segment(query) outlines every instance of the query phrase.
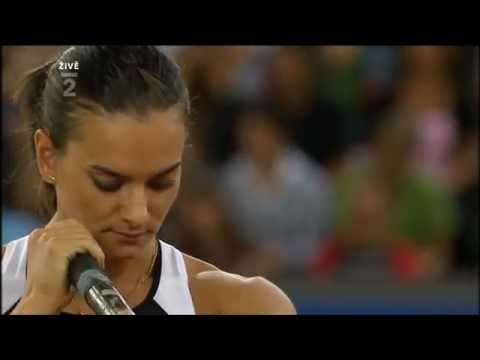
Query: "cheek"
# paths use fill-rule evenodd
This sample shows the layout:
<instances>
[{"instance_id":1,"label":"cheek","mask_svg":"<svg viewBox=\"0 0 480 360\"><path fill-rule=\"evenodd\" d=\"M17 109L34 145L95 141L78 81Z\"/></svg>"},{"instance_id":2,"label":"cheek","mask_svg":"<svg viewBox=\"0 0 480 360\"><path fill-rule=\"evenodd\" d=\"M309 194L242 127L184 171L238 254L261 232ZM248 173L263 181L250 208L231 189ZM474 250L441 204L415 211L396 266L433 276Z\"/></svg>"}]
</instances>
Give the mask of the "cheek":
<instances>
[{"instance_id":1,"label":"cheek","mask_svg":"<svg viewBox=\"0 0 480 360\"><path fill-rule=\"evenodd\" d=\"M105 220L114 212L115 204L118 200L114 195L104 194L96 189L91 180L84 174L72 174L65 176L67 177L58 188L58 208L65 217L73 217L80 221L91 230L95 230L98 224Z\"/></svg>"},{"instance_id":2,"label":"cheek","mask_svg":"<svg viewBox=\"0 0 480 360\"><path fill-rule=\"evenodd\" d=\"M179 185L177 185L166 191L158 193L152 192L150 196L149 203L149 208L150 214L156 222L161 223L163 222L171 207L175 201L177 197L179 189Z\"/></svg>"}]
</instances>

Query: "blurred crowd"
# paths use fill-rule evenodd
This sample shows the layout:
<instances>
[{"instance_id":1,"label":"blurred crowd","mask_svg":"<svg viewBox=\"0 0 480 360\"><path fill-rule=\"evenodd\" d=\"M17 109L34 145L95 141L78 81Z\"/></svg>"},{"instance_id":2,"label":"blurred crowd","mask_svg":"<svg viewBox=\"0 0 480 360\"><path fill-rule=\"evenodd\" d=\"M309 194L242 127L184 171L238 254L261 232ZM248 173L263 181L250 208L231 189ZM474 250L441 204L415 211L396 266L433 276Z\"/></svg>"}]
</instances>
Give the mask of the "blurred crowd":
<instances>
[{"instance_id":1,"label":"blurred crowd","mask_svg":"<svg viewBox=\"0 0 480 360\"><path fill-rule=\"evenodd\" d=\"M193 107L188 146L186 150L181 193L158 236L182 250L226 270L242 274L275 277L294 276L322 281L341 278L410 281L436 279L460 272L476 273L478 265L478 48L443 46L178 46L162 48L179 62L190 89ZM60 53L65 47L18 46L2 48L2 158L2 237L5 242L24 235L44 220L38 217L37 177L30 155L30 140L19 122L17 110L10 102L9 94L24 71Z\"/></svg>"}]
</instances>

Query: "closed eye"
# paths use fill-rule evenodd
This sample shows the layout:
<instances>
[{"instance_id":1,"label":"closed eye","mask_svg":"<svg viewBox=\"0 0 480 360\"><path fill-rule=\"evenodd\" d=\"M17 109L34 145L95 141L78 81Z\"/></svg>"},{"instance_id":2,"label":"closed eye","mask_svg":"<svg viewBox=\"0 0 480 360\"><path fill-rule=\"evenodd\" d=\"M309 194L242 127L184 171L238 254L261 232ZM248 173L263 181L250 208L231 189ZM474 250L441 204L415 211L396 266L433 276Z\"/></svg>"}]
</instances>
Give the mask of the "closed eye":
<instances>
[{"instance_id":1,"label":"closed eye","mask_svg":"<svg viewBox=\"0 0 480 360\"><path fill-rule=\"evenodd\" d=\"M107 192L117 192L126 182L130 181L130 177L116 172L100 165L91 165L89 170L91 178L94 184L100 191ZM147 184L148 188L154 191L164 191L176 185L176 181L171 179L167 179L167 176L174 173L174 171L180 168L181 163L178 162L156 174Z\"/></svg>"},{"instance_id":2,"label":"closed eye","mask_svg":"<svg viewBox=\"0 0 480 360\"><path fill-rule=\"evenodd\" d=\"M117 180L110 181L104 180L100 180L92 177L93 182L98 189L104 192L114 192L118 191L122 187L123 183ZM164 181L153 181L149 182L147 186L154 191L161 191L169 189L175 185L175 181L168 181L162 180Z\"/></svg>"},{"instance_id":3,"label":"closed eye","mask_svg":"<svg viewBox=\"0 0 480 360\"><path fill-rule=\"evenodd\" d=\"M118 181L108 181L102 180L102 181L92 177L92 179L96 187L100 190L106 192L114 192L118 191L121 187L122 183Z\"/></svg>"},{"instance_id":4,"label":"closed eye","mask_svg":"<svg viewBox=\"0 0 480 360\"><path fill-rule=\"evenodd\" d=\"M154 181L156 182L152 182L148 183L148 187L155 191L159 191L166 190L174 186L175 185L175 181Z\"/></svg>"}]
</instances>

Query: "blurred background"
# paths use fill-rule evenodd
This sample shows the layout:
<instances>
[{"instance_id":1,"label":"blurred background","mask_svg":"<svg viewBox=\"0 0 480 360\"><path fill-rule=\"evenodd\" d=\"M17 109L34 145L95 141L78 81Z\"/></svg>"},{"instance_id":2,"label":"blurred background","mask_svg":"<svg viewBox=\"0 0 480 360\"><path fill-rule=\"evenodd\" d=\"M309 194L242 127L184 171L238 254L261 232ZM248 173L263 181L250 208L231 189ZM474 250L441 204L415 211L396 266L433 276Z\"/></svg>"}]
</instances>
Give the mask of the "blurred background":
<instances>
[{"instance_id":1,"label":"blurred background","mask_svg":"<svg viewBox=\"0 0 480 360\"><path fill-rule=\"evenodd\" d=\"M275 282L290 296L301 314L479 314L478 269L479 240L478 233L478 47L431 46L162 46L181 66L192 96L194 112L185 162L181 193L158 236L182 250L226 270L247 276L261 275ZM23 236L46 221L39 216L38 177L32 164L30 142L9 95L25 71L61 53L67 47L51 46L10 46L2 49L2 244Z\"/></svg>"}]
</instances>

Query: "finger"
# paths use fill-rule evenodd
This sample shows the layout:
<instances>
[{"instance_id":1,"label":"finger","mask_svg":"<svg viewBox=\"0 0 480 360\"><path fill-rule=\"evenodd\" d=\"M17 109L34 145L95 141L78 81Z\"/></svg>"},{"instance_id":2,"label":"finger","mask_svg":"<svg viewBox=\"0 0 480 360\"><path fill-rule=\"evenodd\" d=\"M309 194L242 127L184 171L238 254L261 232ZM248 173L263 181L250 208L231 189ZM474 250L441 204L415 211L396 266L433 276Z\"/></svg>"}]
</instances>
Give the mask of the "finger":
<instances>
[{"instance_id":1,"label":"finger","mask_svg":"<svg viewBox=\"0 0 480 360\"><path fill-rule=\"evenodd\" d=\"M83 250L87 252L97 260L99 266L103 269L105 268L105 256L102 249L100 247L96 242L85 242L82 247L83 247Z\"/></svg>"}]
</instances>

